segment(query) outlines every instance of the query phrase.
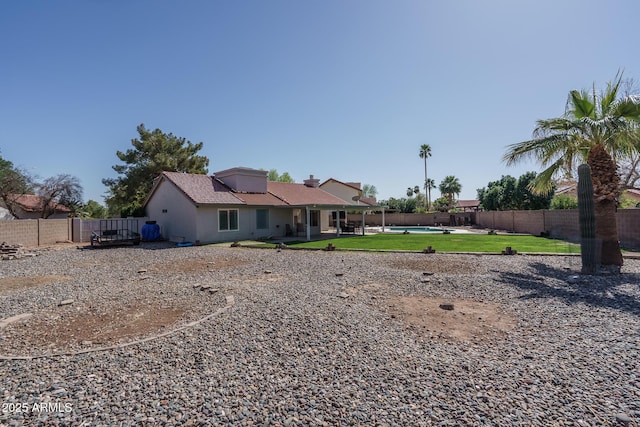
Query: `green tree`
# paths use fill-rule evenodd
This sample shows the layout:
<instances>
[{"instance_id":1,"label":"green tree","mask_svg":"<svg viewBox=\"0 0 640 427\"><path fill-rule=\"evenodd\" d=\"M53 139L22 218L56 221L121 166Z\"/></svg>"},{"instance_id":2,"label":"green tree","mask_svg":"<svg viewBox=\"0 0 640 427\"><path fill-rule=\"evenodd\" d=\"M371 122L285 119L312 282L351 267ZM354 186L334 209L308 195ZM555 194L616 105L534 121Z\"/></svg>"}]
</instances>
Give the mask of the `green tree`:
<instances>
[{"instance_id":1,"label":"green tree","mask_svg":"<svg viewBox=\"0 0 640 427\"><path fill-rule=\"evenodd\" d=\"M531 190L531 183L536 177L536 172L527 172L516 179L509 175L504 176L498 181L489 182L487 187L477 190L478 199L485 210L523 210L548 209L554 192L544 193L536 193Z\"/></svg>"},{"instance_id":2,"label":"green tree","mask_svg":"<svg viewBox=\"0 0 640 427\"><path fill-rule=\"evenodd\" d=\"M362 188L362 197L369 198L375 198L378 192L377 188L374 185L370 184L364 184Z\"/></svg>"},{"instance_id":3,"label":"green tree","mask_svg":"<svg viewBox=\"0 0 640 427\"><path fill-rule=\"evenodd\" d=\"M281 176L278 172L277 169L270 169L268 172L267 176L267 180L269 181L280 182L288 182L292 183L295 182L288 172L284 172Z\"/></svg>"},{"instance_id":4,"label":"green tree","mask_svg":"<svg viewBox=\"0 0 640 427\"><path fill-rule=\"evenodd\" d=\"M531 171L524 174L519 177L516 184L516 193L517 209L524 210L532 210L549 209L551 200L553 198L555 191L555 184L552 184L552 190L545 193L538 193L532 190L532 182L534 182L537 176L537 173Z\"/></svg>"},{"instance_id":5,"label":"green tree","mask_svg":"<svg viewBox=\"0 0 640 427\"><path fill-rule=\"evenodd\" d=\"M558 194L553 197L550 204L550 209L556 210L569 209L578 209L578 203L577 198L567 194Z\"/></svg>"},{"instance_id":6,"label":"green tree","mask_svg":"<svg viewBox=\"0 0 640 427\"><path fill-rule=\"evenodd\" d=\"M439 189L442 195L446 196L448 201L448 208L452 210L455 206L454 201L454 195L459 195L462 187L458 179L454 176L446 176L440 184Z\"/></svg>"},{"instance_id":7,"label":"green tree","mask_svg":"<svg viewBox=\"0 0 640 427\"><path fill-rule=\"evenodd\" d=\"M427 164L427 158L432 156L432 152L431 148L429 144L422 144L420 148L419 155L420 158L424 159L424 175L425 177L424 186L428 196L425 200L425 209L428 210L430 203L430 191L428 191L428 187Z\"/></svg>"},{"instance_id":8,"label":"green tree","mask_svg":"<svg viewBox=\"0 0 640 427\"><path fill-rule=\"evenodd\" d=\"M80 216L84 218L105 218L109 215L106 207L102 205L98 202L93 200L89 200L86 204L83 205L80 211Z\"/></svg>"},{"instance_id":9,"label":"green tree","mask_svg":"<svg viewBox=\"0 0 640 427\"><path fill-rule=\"evenodd\" d=\"M12 162L5 159L0 156L0 200L12 216L18 218L15 202L18 197L23 194L34 194L33 178L24 171L14 166Z\"/></svg>"},{"instance_id":10,"label":"green tree","mask_svg":"<svg viewBox=\"0 0 640 427\"><path fill-rule=\"evenodd\" d=\"M433 205L436 210L442 212L447 212L450 208L450 203L449 199L445 196L441 196L433 201Z\"/></svg>"},{"instance_id":11,"label":"green tree","mask_svg":"<svg viewBox=\"0 0 640 427\"><path fill-rule=\"evenodd\" d=\"M509 165L531 158L535 159L545 168L531 185L538 192L550 191L554 178L561 174L570 175L578 164L585 162L591 167L595 204L596 226L596 237L601 243L601 264L607 266L621 266L623 261L618 238L616 215L617 200L620 193L620 179L617 172L617 165L614 160L617 156L636 151L635 134L640 116L640 96L634 95L620 96L620 90L623 75L619 72L615 79L607 85L606 90L596 91L595 85L592 90L570 90L564 116L538 121L533 134L533 139L509 145L503 159Z\"/></svg>"},{"instance_id":12,"label":"green tree","mask_svg":"<svg viewBox=\"0 0 640 427\"><path fill-rule=\"evenodd\" d=\"M113 165L113 169L119 176L115 178L106 178L102 180L103 184L108 187L106 203L111 214L125 216L134 215L143 216L142 207L146 198L152 187L154 179L163 171L202 174L206 174L209 158L196 154L204 147L202 142L194 144L184 138L164 133L159 128L149 132L142 123L137 128L140 137L131 141L133 149L129 149L125 152L117 151L116 156L125 164Z\"/></svg>"}]
</instances>

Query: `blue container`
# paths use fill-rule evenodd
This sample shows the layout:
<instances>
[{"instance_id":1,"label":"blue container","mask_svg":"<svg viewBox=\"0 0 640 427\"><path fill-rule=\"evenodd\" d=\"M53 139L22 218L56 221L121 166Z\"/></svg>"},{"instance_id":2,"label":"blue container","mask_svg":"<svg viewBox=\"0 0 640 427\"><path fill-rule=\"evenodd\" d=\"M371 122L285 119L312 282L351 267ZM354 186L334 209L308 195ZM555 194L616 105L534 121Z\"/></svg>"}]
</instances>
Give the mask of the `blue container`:
<instances>
[{"instance_id":1,"label":"blue container","mask_svg":"<svg viewBox=\"0 0 640 427\"><path fill-rule=\"evenodd\" d=\"M147 241L154 241L160 239L160 229L159 225L154 222L148 222L142 227L141 232L142 240Z\"/></svg>"}]
</instances>

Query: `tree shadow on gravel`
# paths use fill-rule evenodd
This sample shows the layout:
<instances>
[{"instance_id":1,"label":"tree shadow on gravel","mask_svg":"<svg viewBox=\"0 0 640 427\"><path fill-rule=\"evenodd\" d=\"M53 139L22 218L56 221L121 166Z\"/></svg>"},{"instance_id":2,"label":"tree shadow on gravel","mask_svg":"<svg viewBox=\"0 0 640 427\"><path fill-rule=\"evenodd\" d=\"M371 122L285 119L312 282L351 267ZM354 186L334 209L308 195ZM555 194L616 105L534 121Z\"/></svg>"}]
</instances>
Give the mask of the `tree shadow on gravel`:
<instances>
[{"instance_id":1,"label":"tree shadow on gravel","mask_svg":"<svg viewBox=\"0 0 640 427\"><path fill-rule=\"evenodd\" d=\"M535 271L530 273L500 272L498 282L515 286L529 293L519 298L525 300L532 299L557 298L571 305L580 303L599 308L608 308L629 313L640 316L640 274L634 273L623 273L619 275L604 275L600 276L578 275L564 269L552 267L542 263L533 263L529 265ZM574 280L567 280L571 277L578 277Z\"/></svg>"}]
</instances>

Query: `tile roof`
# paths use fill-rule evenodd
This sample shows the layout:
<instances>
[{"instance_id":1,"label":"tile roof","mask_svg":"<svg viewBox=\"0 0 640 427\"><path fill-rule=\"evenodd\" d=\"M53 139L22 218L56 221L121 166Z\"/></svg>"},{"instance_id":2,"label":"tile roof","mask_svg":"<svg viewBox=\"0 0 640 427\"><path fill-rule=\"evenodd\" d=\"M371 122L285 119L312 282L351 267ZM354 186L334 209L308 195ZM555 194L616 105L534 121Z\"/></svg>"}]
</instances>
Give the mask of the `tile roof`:
<instances>
[{"instance_id":1,"label":"tile roof","mask_svg":"<svg viewBox=\"0 0 640 427\"><path fill-rule=\"evenodd\" d=\"M267 186L268 192L272 194L290 205L351 205L355 203L348 202L333 195L319 188L308 187L303 184L279 182L268 181Z\"/></svg>"},{"instance_id":2,"label":"tile roof","mask_svg":"<svg viewBox=\"0 0 640 427\"><path fill-rule=\"evenodd\" d=\"M162 179L166 179L172 183L195 204L231 204L255 206L302 206L306 205L331 206L360 206L367 204L344 200L327 192L320 188L308 187L304 184L267 181L267 193L252 193L236 192L214 177L202 174L192 174L173 172L163 172L157 181L147 200L149 200Z\"/></svg>"},{"instance_id":3,"label":"tile roof","mask_svg":"<svg viewBox=\"0 0 640 427\"><path fill-rule=\"evenodd\" d=\"M478 200L458 200L457 202L457 206L463 208L468 207L466 208L473 207L477 207L480 205L480 201Z\"/></svg>"},{"instance_id":4,"label":"tile roof","mask_svg":"<svg viewBox=\"0 0 640 427\"><path fill-rule=\"evenodd\" d=\"M41 212L44 202L44 198L36 195L31 195L24 194L20 195L10 195L10 199L16 204L20 206L24 211L29 212ZM50 202L49 205L52 208L57 212L72 212L72 210L66 206L55 202Z\"/></svg>"},{"instance_id":5,"label":"tile roof","mask_svg":"<svg viewBox=\"0 0 640 427\"><path fill-rule=\"evenodd\" d=\"M287 206L287 203L273 195L269 193L264 194L250 193L234 193L234 196L245 202L247 205L254 206Z\"/></svg>"},{"instance_id":6,"label":"tile roof","mask_svg":"<svg viewBox=\"0 0 640 427\"><path fill-rule=\"evenodd\" d=\"M175 172L163 172L161 175L167 179L175 185L191 200L196 204L244 204L244 202L235 196L228 187L218 180L210 176L202 174L191 174Z\"/></svg>"},{"instance_id":7,"label":"tile roof","mask_svg":"<svg viewBox=\"0 0 640 427\"><path fill-rule=\"evenodd\" d=\"M329 178L321 184L320 183L320 187L321 187L332 181L352 188L357 190L361 190L361 183L357 182L344 182L333 178Z\"/></svg>"}]
</instances>

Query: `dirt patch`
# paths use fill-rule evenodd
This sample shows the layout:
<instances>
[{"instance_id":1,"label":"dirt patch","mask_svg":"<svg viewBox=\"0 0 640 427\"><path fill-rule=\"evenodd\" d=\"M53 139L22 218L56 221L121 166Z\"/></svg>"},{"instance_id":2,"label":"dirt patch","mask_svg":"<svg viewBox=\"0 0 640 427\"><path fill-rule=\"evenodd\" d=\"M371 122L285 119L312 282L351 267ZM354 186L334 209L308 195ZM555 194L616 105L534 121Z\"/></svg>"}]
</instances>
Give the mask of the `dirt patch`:
<instances>
[{"instance_id":1,"label":"dirt patch","mask_svg":"<svg viewBox=\"0 0 640 427\"><path fill-rule=\"evenodd\" d=\"M241 265L247 265L246 261L234 258L217 259L207 258L194 258L192 259L188 259L153 265L149 270L161 272L188 272L188 273L204 271L210 271L225 268L233 267Z\"/></svg>"},{"instance_id":2,"label":"dirt patch","mask_svg":"<svg viewBox=\"0 0 640 427\"><path fill-rule=\"evenodd\" d=\"M144 303L124 307L112 312L103 312L94 308L75 310L72 305L62 313L50 313L45 317L37 316L27 321L12 325L7 328L6 332L12 334L29 333L32 342L41 342L44 347L62 348L70 346L83 346L113 344L126 341L133 338L164 332L181 319L188 307L176 306L162 306L151 303Z\"/></svg>"},{"instance_id":3,"label":"dirt patch","mask_svg":"<svg viewBox=\"0 0 640 427\"><path fill-rule=\"evenodd\" d=\"M502 312L498 304L485 303L466 299L448 299L417 296L396 296L387 300L388 311L392 318L397 318L421 335L433 338L450 339L469 341L484 341L503 336L515 327L516 321L512 316Z\"/></svg>"},{"instance_id":4,"label":"dirt patch","mask_svg":"<svg viewBox=\"0 0 640 427\"><path fill-rule=\"evenodd\" d=\"M63 282L71 279L71 277L62 275L46 275L42 276L9 277L0 279L0 294L8 293L14 291L45 285L57 282Z\"/></svg>"},{"instance_id":5,"label":"dirt patch","mask_svg":"<svg viewBox=\"0 0 640 427\"><path fill-rule=\"evenodd\" d=\"M389 263L389 267L400 269L407 269L434 273L453 274L477 274L486 272L479 265L471 260L457 258L453 259L429 258L429 254L422 260L411 259L403 260L396 260Z\"/></svg>"}]
</instances>

